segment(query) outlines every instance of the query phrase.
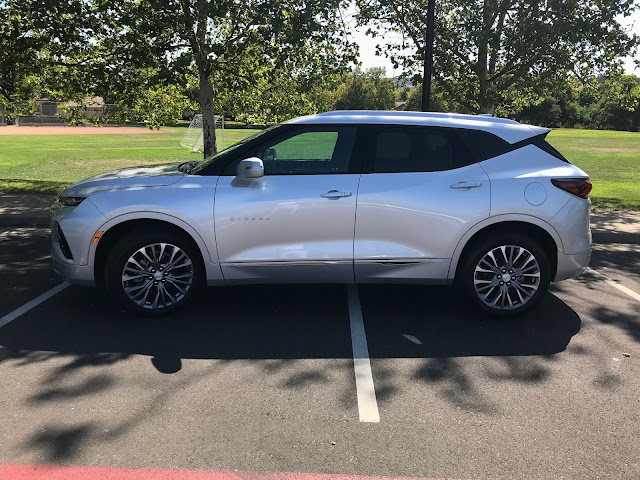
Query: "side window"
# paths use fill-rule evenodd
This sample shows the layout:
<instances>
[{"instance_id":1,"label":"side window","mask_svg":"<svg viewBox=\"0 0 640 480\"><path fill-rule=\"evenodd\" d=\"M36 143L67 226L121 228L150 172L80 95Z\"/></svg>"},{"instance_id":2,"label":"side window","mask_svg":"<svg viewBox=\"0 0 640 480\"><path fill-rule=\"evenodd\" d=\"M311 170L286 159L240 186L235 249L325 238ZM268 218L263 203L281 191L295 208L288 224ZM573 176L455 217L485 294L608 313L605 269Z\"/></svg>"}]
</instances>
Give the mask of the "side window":
<instances>
[{"instance_id":1,"label":"side window","mask_svg":"<svg viewBox=\"0 0 640 480\"><path fill-rule=\"evenodd\" d=\"M473 161L480 162L505 153L509 150L510 144L501 138L489 132L469 129L457 129L456 133L458 137L471 153L473 151Z\"/></svg>"},{"instance_id":2,"label":"side window","mask_svg":"<svg viewBox=\"0 0 640 480\"><path fill-rule=\"evenodd\" d=\"M375 140L373 144L374 151L372 153L373 160L371 168L373 173L409 172L425 172L447 170L455 168L454 157L454 147L451 141L451 136L442 129L418 127L383 127L374 129Z\"/></svg>"},{"instance_id":3,"label":"side window","mask_svg":"<svg viewBox=\"0 0 640 480\"><path fill-rule=\"evenodd\" d=\"M318 128L304 128L293 132L283 137L279 137L261 145L254 154L263 160L266 175L325 174L347 173L356 134L356 127L322 127Z\"/></svg>"}]
</instances>

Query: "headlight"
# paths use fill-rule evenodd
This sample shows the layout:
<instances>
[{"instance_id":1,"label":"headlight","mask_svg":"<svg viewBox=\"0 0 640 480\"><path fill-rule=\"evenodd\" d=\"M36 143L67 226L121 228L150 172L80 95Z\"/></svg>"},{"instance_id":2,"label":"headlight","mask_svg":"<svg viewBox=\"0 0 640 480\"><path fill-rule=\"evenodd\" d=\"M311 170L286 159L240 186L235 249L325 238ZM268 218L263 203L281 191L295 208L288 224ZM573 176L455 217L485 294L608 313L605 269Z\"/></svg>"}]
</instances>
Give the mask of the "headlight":
<instances>
[{"instance_id":1,"label":"headlight","mask_svg":"<svg viewBox=\"0 0 640 480\"><path fill-rule=\"evenodd\" d=\"M60 202L67 206L78 206L84 199L85 201L85 197L64 197L62 196L58 198Z\"/></svg>"}]
</instances>

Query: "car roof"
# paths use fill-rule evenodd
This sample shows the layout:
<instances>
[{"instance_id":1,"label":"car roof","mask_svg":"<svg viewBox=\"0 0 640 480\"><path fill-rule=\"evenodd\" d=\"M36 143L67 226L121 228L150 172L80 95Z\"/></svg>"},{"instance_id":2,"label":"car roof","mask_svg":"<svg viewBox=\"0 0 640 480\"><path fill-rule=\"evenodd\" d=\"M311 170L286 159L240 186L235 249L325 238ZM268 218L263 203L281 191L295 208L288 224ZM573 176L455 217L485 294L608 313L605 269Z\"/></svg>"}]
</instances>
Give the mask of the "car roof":
<instances>
[{"instance_id":1,"label":"car roof","mask_svg":"<svg viewBox=\"0 0 640 480\"><path fill-rule=\"evenodd\" d=\"M353 124L435 126L472 129L490 132L502 138L511 144L551 131L547 128L521 124L513 120L493 117L488 115L474 115L450 113L399 111L346 110L344 111L332 111L319 114L295 118L284 123L291 124Z\"/></svg>"}]
</instances>

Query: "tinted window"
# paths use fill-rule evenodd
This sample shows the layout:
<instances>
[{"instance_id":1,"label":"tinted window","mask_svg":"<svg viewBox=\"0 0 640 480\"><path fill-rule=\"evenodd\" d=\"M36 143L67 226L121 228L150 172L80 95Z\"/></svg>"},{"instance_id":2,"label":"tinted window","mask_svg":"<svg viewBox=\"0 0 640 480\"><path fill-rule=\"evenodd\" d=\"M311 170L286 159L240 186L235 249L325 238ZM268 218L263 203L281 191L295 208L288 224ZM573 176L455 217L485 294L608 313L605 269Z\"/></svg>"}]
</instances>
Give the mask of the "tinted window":
<instances>
[{"instance_id":1,"label":"tinted window","mask_svg":"<svg viewBox=\"0 0 640 480\"><path fill-rule=\"evenodd\" d=\"M375 173L404 172L423 172L448 170L456 167L454 159L454 147L452 143L450 134L444 129L412 127L379 127L372 130L374 134L371 171Z\"/></svg>"},{"instance_id":2,"label":"tinted window","mask_svg":"<svg viewBox=\"0 0 640 480\"><path fill-rule=\"evenodd\" d=\"M295 130L283 136L277 137L260 145L256 150L243 157L257 156L264 162L265 175L316 174L332 174L348 172L350 160L356 133L356 127L309 127ZM235 174L235 165L232 165L224 171L229 174Z\"/></svg>"},{"instance_id":3,"label":"tinted window","mask_svg":"<svg viewBox=\"0 0 640 480\"><path fill-rule=\"evenodd\" d=\"M510 144L501 138L491 133L479 130L463 129L457 129L456 134L461 141L473 155L476 162L480 162L505 153L509 150Z\"/></svg>"},{"instance_id":4,"label":"tinted window","mask_svg":"<svg viewBox=\"0 0 640 480\"><path fill-rule=\"evenodd\" d=\"M509 152L514 151L529 145L534 145L546 152L563 161L569 163L568 160L546 141L545 142L546 133L536 136L511 144L499 137L489 132L469 129L457 129L456 134L462 143L471 151L476 162L480 162Z\"/></svg>"}]
</instances>

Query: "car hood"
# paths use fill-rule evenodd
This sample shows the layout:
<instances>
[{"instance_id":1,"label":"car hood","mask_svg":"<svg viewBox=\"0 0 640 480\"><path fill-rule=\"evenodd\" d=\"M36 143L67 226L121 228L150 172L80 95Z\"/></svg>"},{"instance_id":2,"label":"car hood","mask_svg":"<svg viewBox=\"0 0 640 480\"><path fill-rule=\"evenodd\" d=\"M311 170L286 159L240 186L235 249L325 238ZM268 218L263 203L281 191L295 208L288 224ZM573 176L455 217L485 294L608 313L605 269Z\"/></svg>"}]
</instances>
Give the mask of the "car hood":
<instances>
[{"instance_id":1,"label":"car hood","mask_svg":"<svg viewBox=\"0 0 640 480\"><path fill-rule=\"evenodd\" d=\"M66 188L60 192L59 196L70 197L84 197L101 192L124 189L137 189L170 185L183 178L184 174L178 168L178 164L128 168L113 171L87 178Z\"/></svg>"}]
</instances>

